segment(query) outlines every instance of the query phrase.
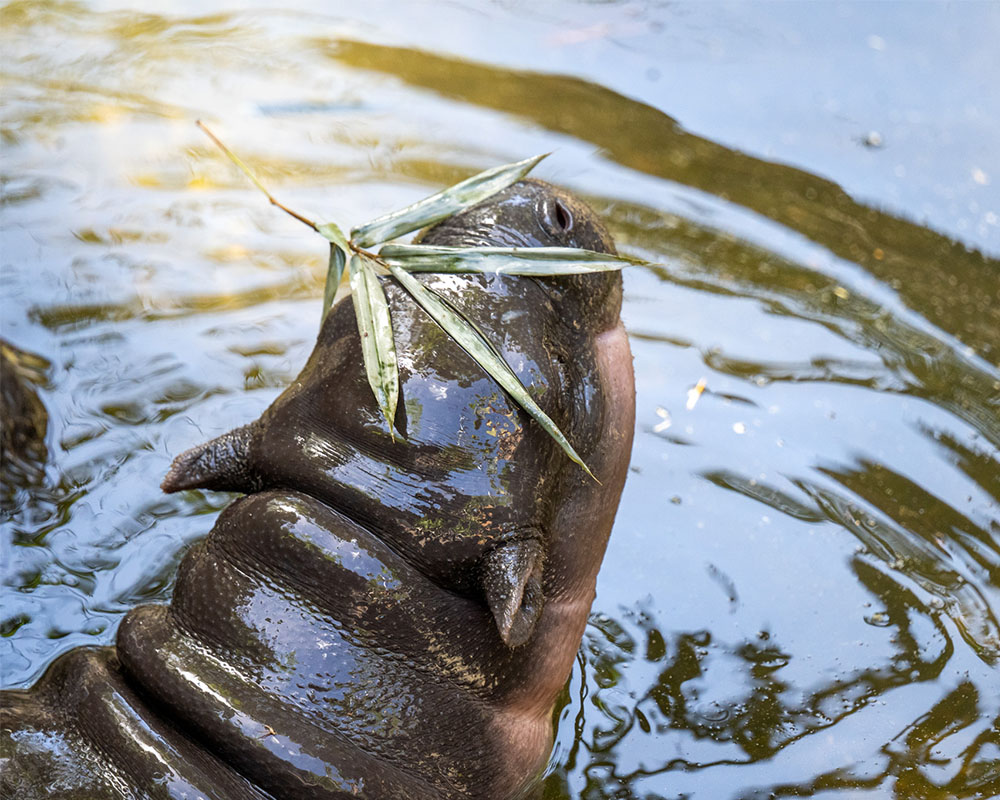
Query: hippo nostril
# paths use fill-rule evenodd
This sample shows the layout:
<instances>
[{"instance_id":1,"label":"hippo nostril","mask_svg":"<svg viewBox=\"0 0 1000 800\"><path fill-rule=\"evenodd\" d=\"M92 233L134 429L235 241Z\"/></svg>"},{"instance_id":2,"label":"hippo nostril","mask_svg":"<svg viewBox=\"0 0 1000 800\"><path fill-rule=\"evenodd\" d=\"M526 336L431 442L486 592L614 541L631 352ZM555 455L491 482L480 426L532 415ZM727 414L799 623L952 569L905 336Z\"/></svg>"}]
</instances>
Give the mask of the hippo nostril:
<instances>
[{"instance_id":1,"label":"hippo nostril","mask_svg":"<svg viewBox=\"0 0 1000 800\"><path fill-rule=\"evenodd\" d=\"M573 215L567 206L557 199L549 197L545 201L542 207L542 219L544 227L554 236L563 236L571 231L574 224Z\"/></svg>"},{"instance_id":2,"label":"hippo nostril","mask_svg":"<svg viewBox=\"0 0 1000 800\"><path fill-rule=\"evenodd\" d=\"M562 232L567 232L573 227L573 219L569 210L561 202L555 201L555 219Z\"/></svg>"}]
</instances>

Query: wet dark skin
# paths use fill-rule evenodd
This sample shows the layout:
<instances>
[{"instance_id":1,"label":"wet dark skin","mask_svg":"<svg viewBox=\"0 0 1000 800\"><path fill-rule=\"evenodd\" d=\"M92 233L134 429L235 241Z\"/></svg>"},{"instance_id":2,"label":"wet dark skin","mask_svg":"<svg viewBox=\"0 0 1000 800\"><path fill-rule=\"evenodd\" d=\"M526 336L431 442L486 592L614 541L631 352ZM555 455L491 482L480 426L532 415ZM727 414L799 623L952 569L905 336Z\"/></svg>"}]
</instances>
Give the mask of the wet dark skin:
<instances>
[{"instance_id":1,"label":"wet dark skin","mask_svg":"<svg viewBox=\"0 0 1000 800\"><path fill-rule=\"evenodd\" d=\"M167 492L200 487L246 493L223 511L210 535L183 558L171 606L138 607L123 620L115 647L79 649L59 658L30 691L3 693L3 796L83 798L155 797L496 798L521 797L538 779L551 750L553 704L572 667L627 469L635 418L631 356L620 321L621 275L601 274L542 280L505 276L422 276L477 323L601 481L591 480L391 279L384 279L400 361L400 407L391 432L367 386L351 302L335 305L300 376L258 420L179 456L162 484ZM613 242L591 211L576 198L542 182L524 181L425 233L427 244L564 245L613 252Z\"/></svg>"}]
</instances>

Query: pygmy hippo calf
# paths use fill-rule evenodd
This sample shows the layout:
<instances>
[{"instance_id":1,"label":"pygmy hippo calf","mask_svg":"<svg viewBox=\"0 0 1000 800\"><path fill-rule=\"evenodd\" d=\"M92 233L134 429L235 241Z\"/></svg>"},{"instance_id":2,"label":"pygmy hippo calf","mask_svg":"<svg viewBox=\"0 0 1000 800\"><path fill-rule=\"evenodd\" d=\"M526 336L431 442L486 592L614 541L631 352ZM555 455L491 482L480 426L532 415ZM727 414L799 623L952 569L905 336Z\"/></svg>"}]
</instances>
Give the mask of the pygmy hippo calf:
<instances>
[{"instance_id":1,"label":"pygmy hippo calf","mask_svg":"<svg viewBox=\"0 0 1000 800\"><path fill-rule=\"evenodd\" d=\"M635 419L631 354L620 319L621 273L605 272L549 279L488 275L434 275L421 278L475 321L600 481L582 471L391 278L383 278L399 356L400 404L391 431L368 387L351 303L334 305L302 373L259 419L179 456L163 483L166 492L202 488L243 492L181 563L172 603L137 607L124 618L114 647L76 649L58 659L31 690L3 693L0 795L30 798L511 798L530 788L544 770L552 743L552 708L573 664L594 595L596 579L626 474ZM522 181L427 231L423 242L443 245L566 246L613 252L613 242L593 213L575 197L539 181Z\"/></svg>"}]
</instances>

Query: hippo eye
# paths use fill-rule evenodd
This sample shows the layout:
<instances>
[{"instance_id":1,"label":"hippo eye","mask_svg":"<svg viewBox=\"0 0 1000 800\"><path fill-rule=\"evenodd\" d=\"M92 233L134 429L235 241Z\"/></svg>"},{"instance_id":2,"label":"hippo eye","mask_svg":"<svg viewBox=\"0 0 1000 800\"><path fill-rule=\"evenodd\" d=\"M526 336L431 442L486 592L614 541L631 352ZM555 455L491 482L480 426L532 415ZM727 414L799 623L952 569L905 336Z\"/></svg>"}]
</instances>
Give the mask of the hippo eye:
<instances>
[{"instance_id":1,"label":"hippo eye","mask_svg":"<svg viewBox=\"0 0 1000 800\"><path fill-rule=\"evenodd\" d=\"M569 209L559 200L550 198L546 201L543 212L543 216L546 227L553 233L557 235L562 235L567 233L573 229L573 216Z\"/></svg>"}]
</instances>

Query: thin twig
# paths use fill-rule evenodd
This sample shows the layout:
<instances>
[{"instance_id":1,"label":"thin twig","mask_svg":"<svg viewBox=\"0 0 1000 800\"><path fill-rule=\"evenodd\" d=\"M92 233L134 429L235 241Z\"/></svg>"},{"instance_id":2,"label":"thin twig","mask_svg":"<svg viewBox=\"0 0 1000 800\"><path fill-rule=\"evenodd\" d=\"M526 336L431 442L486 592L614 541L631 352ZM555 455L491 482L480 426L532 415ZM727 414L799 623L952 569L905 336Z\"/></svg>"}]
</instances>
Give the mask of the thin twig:
<instances>
[{"instance_id":1,"label":"thin twig","mask_svg":"<svg viewBox=\"0 0 1000 800\"><path fill-rule=\"evenodd\" d=\"M304 224L317 231L319 230L318 224L285 206L274 197L256 176L251 169L216 136L200 119L195 122L209 137L255 185L268 199L270 203Z\"/></svg>"}]
</instances>

